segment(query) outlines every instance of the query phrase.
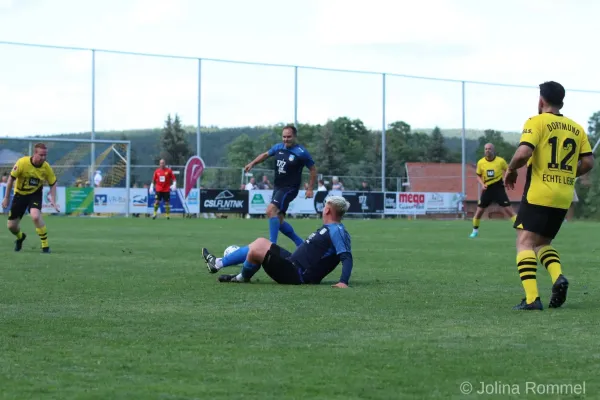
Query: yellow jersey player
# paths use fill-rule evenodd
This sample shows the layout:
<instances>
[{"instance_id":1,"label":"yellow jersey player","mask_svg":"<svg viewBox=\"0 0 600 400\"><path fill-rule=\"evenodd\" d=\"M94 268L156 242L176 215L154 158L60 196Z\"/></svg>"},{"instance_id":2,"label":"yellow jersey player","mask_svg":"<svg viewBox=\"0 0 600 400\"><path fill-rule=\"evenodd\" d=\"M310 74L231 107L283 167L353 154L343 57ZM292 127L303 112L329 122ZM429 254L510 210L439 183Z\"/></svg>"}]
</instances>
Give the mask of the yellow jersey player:
<instances>
[{"instance_id":1,"label":"yellow jersey player","mask_svg":"<svg viewBox=\"0 0 600 400\"><path fill-rule=\"evenodd\" d=\"M540 85L540 95L538 105L538 115L531 118L525 123L520 142L506 173L505 182L509 189L513 188L517 178L517 169L527 164L527 174L523 196L514 226L517 230L517 268L525 293L525 298L513 309L518 310L543 310L538 291L536 276L538 260L550 274L553 286L548 308L559 308L566 300L569 283L562 273L559 254L551 243L559 231L574 197L575 179L591 170L594 162L592 151L587 135L582 126L560 113L565 95L565 89L558 83L550 81Z\"/></svg>"},{"instance_id":2,"label":"yellow jersey player","mask_svg":"<svg viewBox=\"0 0 600 400\"><path fill-rule=\"evenodd\" d=\"M505 214L514 222L516 215L512 207L506 192L503 180L504 174L507 168L507 162L501 157L496 155L495 148L492 143L487 143L484 147L485 156L478 161L476 171L477 179L482 188L482 191L476 212L473 219L473 229L470 238L477 237L479 232L480 220L484 213L486 208L493 203L495 203L502 207Z\"/></svg>"},{"instance_id":3,"label":"yellow jersey player","mask_svg":"<svg viewBox=\"0 0 600 400\"><path fill-rule=\"evenodd\" d=\"M43 199L43 186L45 181L51 186L49 198L50 203L55 210L60 211L55 203L56 195L56 177L50 165L46 160L47 154L47 147L42 143L37 143L34 147L34 154L30 157L26 156L19 159L14 166L10 174L7 184L5 196L2 202L3 208L7 208L9 203L11 190L14 184L14 195L9 213L7 225L12 234L16 236L15 251L20 251L27 235L20 230L20 221L28 209L40 238L43 253L50 253L47 229L43 220L41 212Z\"/></svg>"}]
</instances>

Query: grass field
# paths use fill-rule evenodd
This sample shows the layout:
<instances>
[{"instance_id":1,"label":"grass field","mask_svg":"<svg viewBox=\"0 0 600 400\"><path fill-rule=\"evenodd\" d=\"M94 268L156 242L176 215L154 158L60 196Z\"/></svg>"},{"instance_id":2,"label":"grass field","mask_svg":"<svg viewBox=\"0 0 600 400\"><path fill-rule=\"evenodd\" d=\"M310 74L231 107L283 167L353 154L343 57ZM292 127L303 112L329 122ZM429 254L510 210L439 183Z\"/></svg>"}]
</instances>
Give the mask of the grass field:
<instances>
[{"instance_id":1,"label":"grass field","mask_svg":"<svg viewBox=\"0 0 600 400\"><path fill-rule=\"evenodd\" d=\"M13 252L13 238L4 228L0 234L0 399L425 399L512 398L545 398L600 398L600 370L598 289L598 224L567 222L555 244L561 255L565 274L572 283L565 307L537 312L511 311L524 294L515 267L514 232L508 222L483 220L479 239L469 239L469 221L354 220L345 222L352 236L355 264L350 290L330 288L339 277L340 267L321 286L277 286L260 271L255 284L221 284L207 271L199 256L202 245L220 253L228 244L244 244L255 237L267 235L266 220L204 220L96 219L47 217L53 255L39 254L39 241L28 217L22 223L29 236L21 253ZM543 385L585 383L585 396L554 394L534 395L527 381ZM538 268L538 280L543 303L547 307L551 281L542 266ZM293 220L297 232L304 237L317 228L316 220ZM476 395L483 381L496 395ZM463 381L474 385L471 396L460 393ZM279 243L290 249L291 242L284 236Z\"/></svg>"}]
</instances>

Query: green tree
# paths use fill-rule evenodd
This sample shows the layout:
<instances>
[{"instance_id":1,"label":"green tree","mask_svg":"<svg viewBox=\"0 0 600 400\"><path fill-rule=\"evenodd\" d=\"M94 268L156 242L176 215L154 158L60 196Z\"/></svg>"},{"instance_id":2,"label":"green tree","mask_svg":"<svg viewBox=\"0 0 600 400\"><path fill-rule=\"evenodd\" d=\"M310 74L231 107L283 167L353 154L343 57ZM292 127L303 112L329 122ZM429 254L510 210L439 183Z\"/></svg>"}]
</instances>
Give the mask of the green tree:
<instances>
[{"instance_id":1,"label":"green tree","mask_svg":"<svg viewBox=\"0 0 600 400\"><path fill-rule=\"evenodd\" d=\"M430 162L435 162L440 163L449 162L451 157L448 149L445 144L445 140L439 127L436 126L432 132L429 146L428 151L428 157Z\"/></svg>"},{"instance_id":2,"label":"green tree","mask_svg":"<svg viewBox=\"0 0 600 400\"><path fill-rule=\"evenodd\" d=\"M333 121L329 121L324 125L322 126L315 140L316 149L313 155L313 158L321 174L343 175L346 170L344 163L344 158L340 151L340 140L336 136L334 124Z\"/></svg>"},{"instance_id":3,"label":"green tree","mask_svg":"<svg viewBox=\"0 0 600 400\"><path fill-rule=\"evenodd\" d=\"M193 153L186 139L186 133L182 126L179 116L176 113L174 119L172 119L170 113L167 117L160 139L160 151L159 158L154 162L158 162L160 159L164 159L168 165L184 165Z\"/></svg>"},{"instance_id":4,"label":"green tree","mask_svg":"<svg viewBox=\"0 0 600 400\"><path fill-rule=\"evenodd\" d=\"M596 142L600 139L600 111L593 114L588 121L588 135L592 148Z\"/></svg>"},{"instance_id":5,"label":"green tree","mask_svg":"<svg viewBox=\"0 0 600 400\"><path fill-rule=\"evenodd\" d=\"M513 156L516 150L516 146L506 142L500 131L499 131L489 129L484 131L484 135L478 138L479 146L476 153L478 159L484 157L484 150L485 144L490 143L494 145L497 155L505 159L509 163Z\"/></svg>"},{"instance_id":6,"label":"green tree","mask_svg":"<svg viewBox=\"0 0 600 400\"><path fill-rule=\"evenodd\" d=\"M236 138L233 142L228 145L226 155L229 167L242 168L255 158L259 154L255 153L253 140L246 134L242 134ZM259 151L263 153L263 150Z\"/></svg>"}]
</instances>

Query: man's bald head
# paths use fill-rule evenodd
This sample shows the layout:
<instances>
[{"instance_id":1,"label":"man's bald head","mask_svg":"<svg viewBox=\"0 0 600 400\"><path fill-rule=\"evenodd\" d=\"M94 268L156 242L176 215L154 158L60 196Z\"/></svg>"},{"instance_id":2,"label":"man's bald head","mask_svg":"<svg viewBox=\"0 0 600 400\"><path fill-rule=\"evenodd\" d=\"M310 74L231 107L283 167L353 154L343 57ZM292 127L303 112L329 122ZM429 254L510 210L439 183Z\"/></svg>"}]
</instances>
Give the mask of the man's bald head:
<instances>
[{"instance_id":1,"label":"man's bald head","mask_svg":"<svg viewBox=\"0 0 600 400\"><path fill-rule=\"evenodd\" d=\"M491 143L486 143L484 147L484 152L485 156L488 160L492 160L495 156L496 154L495 150L495 146Z\"/></svg>"}]
</instances>

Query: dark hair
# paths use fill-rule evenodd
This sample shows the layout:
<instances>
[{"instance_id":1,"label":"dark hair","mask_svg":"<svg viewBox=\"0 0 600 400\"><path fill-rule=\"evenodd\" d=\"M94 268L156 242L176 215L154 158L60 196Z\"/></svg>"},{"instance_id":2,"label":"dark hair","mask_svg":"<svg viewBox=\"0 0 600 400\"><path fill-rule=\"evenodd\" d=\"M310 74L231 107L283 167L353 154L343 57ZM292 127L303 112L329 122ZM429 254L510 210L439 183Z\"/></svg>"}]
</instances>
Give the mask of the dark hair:
<instances>
[{"instance_id":1,"label":"dark hair","mask_svg":"<svg viewBox=\"0 0 600 400\"><path fill-rule=\"evenodd\" d=\"M548 104L559 108L563 106L563 102L565 95L565 91L564 87L560 84L556 82L552 81L548 81L539 85L540 89L540 95Z\"/></svg>"},{"instance_id":2,"label":"dark hair","mask_svg":"<svg viewBox=\"0 0 600 400\"><path fill-rule=\"evenodd\" d=\"M297 137L297 129L293 124L289 124L285 126L284 126L283 130L290 129L295 137L296 135Z\"/></svg>"}]
</instances>

